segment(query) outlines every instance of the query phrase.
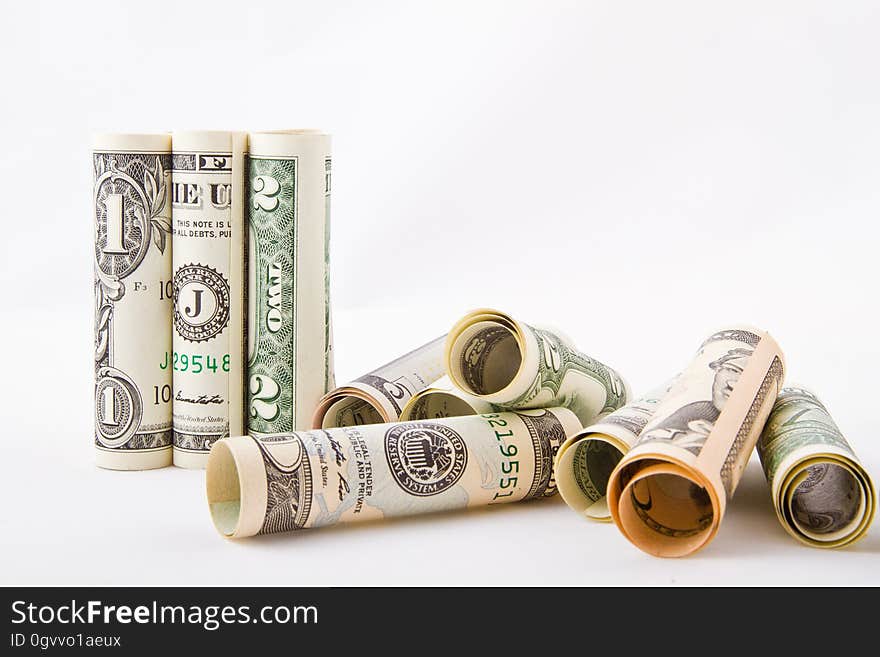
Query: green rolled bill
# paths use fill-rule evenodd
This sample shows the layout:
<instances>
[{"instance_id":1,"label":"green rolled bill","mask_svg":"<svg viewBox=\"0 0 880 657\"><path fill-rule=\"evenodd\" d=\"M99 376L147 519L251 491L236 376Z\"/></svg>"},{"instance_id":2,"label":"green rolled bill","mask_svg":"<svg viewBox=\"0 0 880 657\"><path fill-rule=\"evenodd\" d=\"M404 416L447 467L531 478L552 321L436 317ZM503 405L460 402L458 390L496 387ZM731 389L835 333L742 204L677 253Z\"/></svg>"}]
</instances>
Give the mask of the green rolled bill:
<instances>
[{"instance_id":1,"label":"green rolled bill","mask_svg":"<svg viewBox=\"0 0 880 657\"><path fill-rule=\"evenodd\" d=\"M611 522L611 514L607 504L606 489L611 474L618 463L637 441L640 434L651 418L655 410L671 385L672 381L655 389L575 434L564 443L557 454L555 466L558 487L561 495L570 508L590 519Z\"/></svg>"},{"instance_id":2,"label":"green rolled bill","mask_svg":"<svg viewBox=\"0 0 880 657\"><path fill-rule=\"evenodd\" d=\"M821 401L810 391L800 387L786 387L779 395L758 443L758 451L765 474L770 485L775 510L783 527L798 540L813 547L833 548L846 546L864 536L873 519L876 507L876 492L872 481Z\"/></svg>"},{"instance_id":3,"label":"green rolled bill","mask_svg":"<svg viewBox=\"0 0 880 657\"><path fill-rule=\"evenodd\" d=\"M330 199L331 187L331 137L314 129L251 134L247 185L248 255L247 432L253 434L269 434L309 428L314 410L322 396L335 386L332 351L329 274Z\"/></svg>"},{"instance_id":4,"label":"green rolled bill","mask_svg":"<svg viewBox=\"0 0 880 657\"><path fill-rule=\"evenodd\" d=\"M508 410L561 406L571 409L584 426L618 409L628 401L630 393L627 383L615 370L581 352L564 336L556 332L527 325L500 311L489 309L479 309L466 314L447 335L444 356L445 370L455 386L470 395Z\"/></svg>"},{"instance_id":5,"label":"green rolled bill","mask_svg":"<svg viewBox=\"0 0 880 657\"><path fill-rule=\"evenodd\" d=\"M225 438L214 445L207 464L207 495L213 522L222 535L235 538L344 523L547 497L557 492L551 463L561 443L581 427L576 417L568 409L554 408L412 422L352 426L293 433Z\"/></svg>"}]
</instances>

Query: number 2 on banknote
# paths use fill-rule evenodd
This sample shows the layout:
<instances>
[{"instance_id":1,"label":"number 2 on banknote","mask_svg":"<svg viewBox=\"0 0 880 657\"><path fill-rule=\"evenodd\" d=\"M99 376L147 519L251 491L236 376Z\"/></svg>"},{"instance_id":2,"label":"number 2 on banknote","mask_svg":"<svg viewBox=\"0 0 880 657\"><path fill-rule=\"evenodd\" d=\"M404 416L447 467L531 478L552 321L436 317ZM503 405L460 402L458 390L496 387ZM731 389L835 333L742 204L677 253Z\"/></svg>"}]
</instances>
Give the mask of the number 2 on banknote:
<instances>
[{"instance_id":1,"label":"number 2 on banknote","mask_svg":"<svg viewBox=\"0 0 880 657\"><path fill-rule=\"evenodd\" d=\"M251 397L250 414L253 419L259 417L265 420L274 420L278 415L279 411L277 401L281 390L279 384L271 378L263 375L255 375L250 378L250 386Z\"/></svg>"},{"instance_id":2,"label":"number 2 on banknote","mask_svg":"<svg viewBox=\"0 0 880 657\"><path fill-rule=\"evenodd\" d=\"M279 206L279 199L276 198L280 190L280 184L274 177L265 175L258 175L253 182L253 201L254 209L261 209L268 212L274 211Z\"/></svg>"}]
</instances>

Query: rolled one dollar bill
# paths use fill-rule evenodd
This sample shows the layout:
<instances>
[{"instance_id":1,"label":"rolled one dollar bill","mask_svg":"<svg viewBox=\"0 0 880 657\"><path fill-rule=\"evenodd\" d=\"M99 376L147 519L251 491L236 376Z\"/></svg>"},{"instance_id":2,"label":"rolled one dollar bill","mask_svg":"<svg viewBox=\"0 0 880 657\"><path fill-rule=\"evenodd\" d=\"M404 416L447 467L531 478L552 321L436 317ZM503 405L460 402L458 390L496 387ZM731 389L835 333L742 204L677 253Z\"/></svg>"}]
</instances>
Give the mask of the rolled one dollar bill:
<instances>
[{"instance_id":1,"label":"rolled one dollar bill","mask_svg":"<svg viewBox=\"0 0 880 657\"><path fill-rule=\"evenodd\" d=\"M732 327L713 334L703 343L692 362L678 377L658 405L635 445L623 458L612 473L607 488L608 504L613 520L625 537L642 550L657 556L674 557L687 555L707 545L717 533L728 502L733 494L782 384L784 372L783 356L777 342L765 332L747 327Z\"/></svg>"},{"instance_id":2,"label":"rolled one dollar bill","mask_svg":"<svg viewBox=\"0 0 880 657\"><path fill-rule=\"evenodd\" d=\"M245 296L244 179L247 136L240 132L198 131L173 133L172 203L174 228L173 251L174 332L173 337L173 386L174 464L181 467L204 468L212 443L225 436L244 433L246 320Z\"/></svg>"},{"instance_id":3,"label":"rolled one dollar bill","mask_svg":"<svg viewBox=\"0 0 880 657\"><path fill-rule=\"evenodd\" d=\"M424 421L337 428L296 433L226 438L213 446L207 467L207 497L214 524L223 536L236 538L344 523L546 497L556 494L551 461L560 444L581 426L575 415L563 408L515 412Z\"/></svg>"},{"instance_id":4,"label":"rolled one dollar bill","mask_svg":"<svg viewBox=\"0 0 880 657\"><path fill-rule=\"evenodd\" d=\"M588 518L603 521L611 521L606 495L607 484L615 467L636 442L638 437L653 415L663 396L670 388L670 382L649 392L577 433L566 441L558 452L555 466L559 492L569 507Z\"/></svg>"},{"instance_id":5,"label":"rolled one dollar bill","mask_svg":"<svg viewBox=\"0 0 880 657\"><path fill-rule=\"evenodd\" d=\"M615 370L578 351L568 339L552 331L534 328L521 322L502 312L490 309L479 309L466 314L448 334L444 354L445 368L452 382L464 392L507 409L519 409L561 406L571 409L585 425L623 406L630 397L628 385Z\"/></svg>"},{"instance_id":6,"label":"rolled one dollar bill","mask_svg":"<svg viewBox=\"0 0 880 657\"><path fill-rule=\"evenodd\" d=\"M320 401L313 415L312 427L317 429L393 422L397 421L403 408L413 395L427 387L442 376L442 352L445 336L436 339L373 371L326 394Z\"/></svg>"},{"instance_id":7,"label":"rolled one dollar bill","mask_svg":"<svg viewBox=\"0 0 880 657\"><path fill-rule=\"evenodd\" d=\"M108 134L95 137L93 157L94 188L95 352L95 443L99 467L126 470L149 469L171 465L172 454L171 283L171 137L167 134Z\"/></svg>"},{"instance_id":8,"label":"rolled one dollar bill","mask_svg":"<svg viewBox=\"0 0 880 657\"><path fill-rule=\"evenodd\" d=\"M400 421L411 421L466 416L497 412L499 407L463 392L454 387L448 377L442 377L430 387L416 393L406 404L403 408L400 415Z\"/></svg>"},{"instance_id":9,"label":"rolled one dollar bill","mask_svg":"<svg viewBox=\"0 0 880 657\"><path fill-rule=\"evenodd\" d=\"M330 136L317 131L289 131L268 133L251 133L249 137L247 212L249 221L248 324L248 433L255 434L287 432L309 428L314 410L322 396L334 387L329 295Z\"/></svg>"},{"instance_id":10,"label":"rolled one dollar bill","mask_svg":"<svg viewBox=\"0 0 880 657\"><path fill-rule=\"evenodd\" d=\"M876 491L870 476L861 464L821 401L810 391L801 387L785 387L778 397L759 440L758 451L765 474L770 485L774 508L783 527L795 538L810 546L832 548L845 546L864 536L874 517L876 506Z\"/></svg>"}]
</instances>

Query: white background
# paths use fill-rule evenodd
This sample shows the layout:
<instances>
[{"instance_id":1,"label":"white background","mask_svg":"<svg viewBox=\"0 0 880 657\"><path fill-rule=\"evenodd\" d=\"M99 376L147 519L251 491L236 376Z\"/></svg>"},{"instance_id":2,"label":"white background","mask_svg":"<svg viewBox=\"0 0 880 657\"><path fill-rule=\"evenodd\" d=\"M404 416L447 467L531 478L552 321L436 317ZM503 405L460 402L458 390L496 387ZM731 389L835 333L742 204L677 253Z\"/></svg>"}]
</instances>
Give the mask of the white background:
<instances>
[{"instance_id":1,"label":"white background","mask_svg":"<svg viewBox=\"0 0 880 657\"><path fill-rule=\"evenodd\" d=\"M773 332L787 354L789 380L811 385L823 398L869 470L880 476L876 326L880 197L880 10L872 2L471 2L415 3L175 2L4 3L0 44L2 237L2 455L0 459L0 584L541 584L880 583L880 524L851 550L829 552L801 547L776 521L757 458L753 459L715 541L693 558L660 561L627 544L614 526L585 522L557 501L230 542L215 534L203 495L204 473L169 468L150 472L109 472L94 467L92 443L92 306L90 138L93 132L217 128L321 127L334 133L332 273L339 381L354 377L442 333L467 309L490 304L528 321L559 326L588 353L620 369L638 393L683 367L705 335L728 322L748 322Z\"/></svg>"}]
</instances>

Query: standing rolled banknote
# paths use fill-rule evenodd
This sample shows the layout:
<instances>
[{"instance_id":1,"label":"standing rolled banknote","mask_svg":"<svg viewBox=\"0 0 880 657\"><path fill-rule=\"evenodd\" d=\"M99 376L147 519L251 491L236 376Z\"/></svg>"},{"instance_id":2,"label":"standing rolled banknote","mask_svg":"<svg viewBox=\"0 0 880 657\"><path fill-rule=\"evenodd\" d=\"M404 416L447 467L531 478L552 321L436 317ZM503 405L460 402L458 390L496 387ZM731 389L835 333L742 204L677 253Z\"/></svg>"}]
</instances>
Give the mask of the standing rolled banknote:
<instances>
[{"instance_id":1,"label":"standing rolled banknote","mask_svg":"<svg viewBox=\"0 0 880 657\"><path fill-rule=\"evenodd\" d=\"M876 507L876 492L872 481L821 401L811 391L798 387L787 387L780 393L758 443L758 451L765 474L769 483L776 513L784 528L797 539L809 546L831 548L846 546L864 536L873 519Z\"/></svg>"},{"instance_id":2,"label":"standing rolled banknote","mask_svg":"<svg viewBox=\"0 0 880 657\"><path fill-rule=\"evenodd\" d=\"M687 555L707 545L716 534L729 500L733 494L782 384L784 369L782 353L774 339L762 331L746 327L733 327L713 334L702 344L695 357L664 396L634 447L624 456L611 475L607 490L609 508L614 522L626 537L639 548L655 556L674 557Z\"/></svg>"},{"instance_id":3,"label":"standing rolled banknote","mask_svg":"<svg viewBox=\"0 0 880 657\"><path fill-rule=\"evenodd\" d=\"M444 335L357 379L326 394L319 403L313 417L312 427L317 429L392 422L397 421L403 408L415 393L427 387L442 376L442 352Z\"/></svg>"},{"instance_id":4,"label":"standing rolled banknote","mask_svg":"<svg viewBox=\"0 0 880 657\"><path fill-rule=\"evenodd\" d=\"M183 132L173 134L172 202L174 227L173 262L174 325L173 382L174 465L191 468L204 468L211 445L224 436L244 434L245 318L244 186L243 181L247 143L246 134L229 132Z\"/></svg>"},{"instance_id":5,"label":"standing rolled banknote","mask_svg":"<svg viewBox=\"0 0 880 657\"><path fill-rule=\"evenodd\" d=\"M606 498L607 485L614 468L636 442L640 434L653 415L662 398L670 388L671 382L653 390L577 433L564 443L557 454L555 466L558 486L561 495L569 507L588 518L603 521L610 521L611 517Z\"/></svg>"},{"instance_id":6,"label":"standing rolled banknote","mask_svg":"<svg viewBox=\"0 0 880 657\"><path fill-rule=\"evenodd\" d=\"M450 378L458 388L485 401L507 409L518 409L563 406L573 411L584 425L623 406L629 398L629 387L616 371L580 352L565 338L551 331L533 328L499 311L488 309L481 309L469 313L456 324L448 334L444 354L445 367Z\"/></svg>"},{"instance_id":7,"label":"standing rolled banknote","mask_svg":"<svg viewBox=\"0 0 880 657\"><path fill-rule=\"evenodd\" d=\"M454 387L448 377L442 377L430 387L416 393L406 404L403 408L400 415L400 421L411 421L466 416L497 412L499 407L463 392Z\"/></svg>"},{"instance_id":8,"label":"standing rolled banknote","mask_svg":"<svg viewBox=\"0 0 880 657\"><path fill-rule=\"evenodd\" d=\"M214 444L207 468L207 495L213 522L223 535L236 538L351 522L547 497L555 493L551 459L561 443L581 426L575 415L564 408L551 409L333 429L252 437L231 437Z\"/></svg>"},{"instance_id":9,"label":"standing rolled banknote","mask_svg":"<svg viewBox=\"0 0 880 657\"><path fill-rule=\"evenodd\" d=\"M322 396L334 387L329 295L330 136L316 131L291 131L272 133L252 133L249 138L247 213L249 218L248 325L248 433L255 434L287 432L309 428L314 410Z\"/></svg>"},{"instance_id":10,"label":"standing rolled banknote","mask_svg":"<svg viewBox=\"0 0 880 657\"><path fill-rule=\"evenodd\" d=\"M95 138L93 158L94 183L95 353L95 442L99 467L124 470L149 469L171 465L172 420L171 413L171 256L170 193L171 135L109 134Z\"/></svg>"}]
</instances>

